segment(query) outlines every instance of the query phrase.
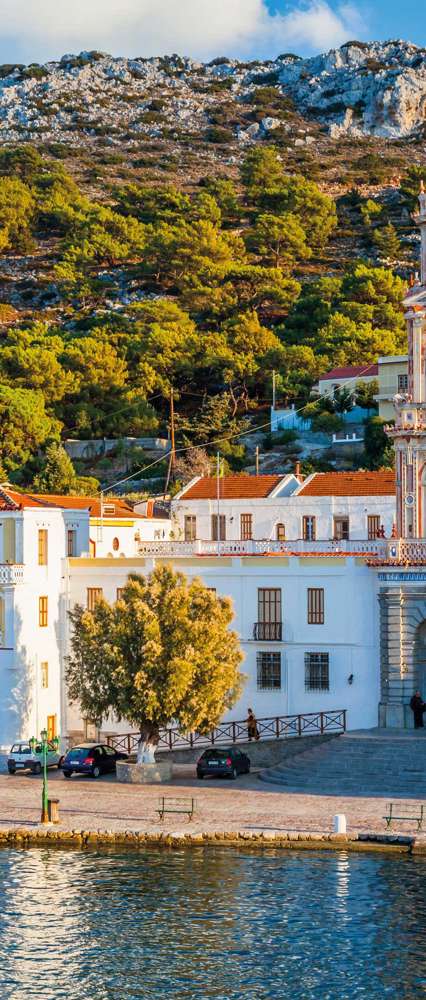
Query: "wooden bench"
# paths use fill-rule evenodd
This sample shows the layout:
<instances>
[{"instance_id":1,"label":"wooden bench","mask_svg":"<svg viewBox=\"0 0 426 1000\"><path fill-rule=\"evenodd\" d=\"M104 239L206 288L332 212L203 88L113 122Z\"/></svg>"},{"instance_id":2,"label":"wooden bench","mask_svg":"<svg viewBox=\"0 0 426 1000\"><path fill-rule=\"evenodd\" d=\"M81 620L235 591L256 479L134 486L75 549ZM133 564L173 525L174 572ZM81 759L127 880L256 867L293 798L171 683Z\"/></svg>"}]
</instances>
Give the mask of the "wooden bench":
<instances>
[{"instance_id":1,"label":"wooden bench","mask_svg":"<svg viewBox=\"0 0 426 1000\"><path fill-rule=\"evenodd\" d=\"M415 806L409 805L405 806L398 802L396 803L392 802L387 805L388 812L387 815L383 817L386 820L387 828L390 828L393 821L409 821L417 823L417 829L420 831L422 827L424 815L424 805ZM417 814L413 814L417 808Z\"/></svg>"},{"instance_id":2,"label":"wooden bench","mask_svg":"<svg viewBox=\"0 0 426 1000\"><path fill-rule=\"evenodd\" d=\"M164 816L166 813L177 814L187 814L190 822L192 820L196 807L196 800L193 798L180 798L164 797L164 796L159 799L159 805L156 811L159 813L160 820L164 821Z\"/></svg>"}]
</instances>

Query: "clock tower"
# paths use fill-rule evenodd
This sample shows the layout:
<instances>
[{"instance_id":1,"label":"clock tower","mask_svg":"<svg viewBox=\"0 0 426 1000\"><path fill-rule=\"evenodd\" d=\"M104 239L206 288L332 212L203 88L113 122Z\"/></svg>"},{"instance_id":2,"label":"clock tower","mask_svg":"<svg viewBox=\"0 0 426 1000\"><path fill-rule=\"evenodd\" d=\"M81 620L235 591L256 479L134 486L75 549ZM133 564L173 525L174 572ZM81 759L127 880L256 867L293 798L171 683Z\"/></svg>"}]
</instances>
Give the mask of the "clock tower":
<instances>
[{"instance_id":1,"label":"clock tower","mask_svg":"<svg viewBox=\"0 0 426 1000\"><path fill-rule=\"evenodd\" d=\"M395 425L386 429L388 436L394 440L396 480L396 520L398 537L406 539L426 539L426 533L426 194L422 182L419 200L419 213L414 217L421 230L421 274L410 287L404 302L408 336L408 392L403 395L397 395L394 399L396 415Z\"/></svg>"}]
</instances>

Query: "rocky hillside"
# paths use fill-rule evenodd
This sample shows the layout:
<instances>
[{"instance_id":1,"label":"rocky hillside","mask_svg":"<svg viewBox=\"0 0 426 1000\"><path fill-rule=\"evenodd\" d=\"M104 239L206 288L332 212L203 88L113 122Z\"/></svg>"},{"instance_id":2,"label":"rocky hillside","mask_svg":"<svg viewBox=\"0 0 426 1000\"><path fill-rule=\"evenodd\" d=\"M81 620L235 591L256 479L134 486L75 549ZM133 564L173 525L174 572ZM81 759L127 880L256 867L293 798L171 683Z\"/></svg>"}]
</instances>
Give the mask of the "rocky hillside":
<instances>
[{"instance_id":1,"label":"rocky hillside","mask_svg":"<svg viewBox=\"0 0 426 1000\"><path fill-rule=\"evenodd\" d=\"M275 133L290 145L315 143L315 131L302 126L294 131L294 109L311 125L324 125L331 135L364 135L394 139L423 135L426 99L426 50L402 41L369 44L354 41L327 53L306 60L288 53L269 63L249 63L217 58L207 65L179 57L123 59L95 52L64 56L61 61L42 65L0 67L0 134L3 141L41 140L73 143L80 138L106 137L113 147L125 141L131 145L144 137L176 139L202 137L215 143L234 140L243 145ZM267 90L263 108L258 88ZM221 128L229 133L221 136Z\"/></svg>"}]
</instances>

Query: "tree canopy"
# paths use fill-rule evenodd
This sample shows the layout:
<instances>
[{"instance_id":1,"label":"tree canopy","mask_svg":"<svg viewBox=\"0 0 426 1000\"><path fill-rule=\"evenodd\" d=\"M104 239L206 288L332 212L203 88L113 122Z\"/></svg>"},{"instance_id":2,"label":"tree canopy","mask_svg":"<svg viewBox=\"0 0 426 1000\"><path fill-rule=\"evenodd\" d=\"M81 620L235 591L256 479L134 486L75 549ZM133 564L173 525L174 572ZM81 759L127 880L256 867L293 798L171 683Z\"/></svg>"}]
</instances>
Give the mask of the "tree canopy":
<instances>
[{"instance_id":1,"label":"tree canopy","mask_svg":"<svg viewBox=\"0 0 426 1000\"><path fill-rule=\"evenodd\" d=\"M173 722L185 731L208 732L237 700L242 686L240 667L242 656L237 635L230 628L233 617L231 602L209 590L197 578L191 581L167 567L156 568L147 578L131 575L118 602L112 606L101 600L91 612L77 606L70 614L73 630L67 672L67 685L71 701L78 702L84 716L99 723L111 713L119 720L125 719L139 730L147 742L157 743L159 728Z\"/></svg>"}]
</instances>

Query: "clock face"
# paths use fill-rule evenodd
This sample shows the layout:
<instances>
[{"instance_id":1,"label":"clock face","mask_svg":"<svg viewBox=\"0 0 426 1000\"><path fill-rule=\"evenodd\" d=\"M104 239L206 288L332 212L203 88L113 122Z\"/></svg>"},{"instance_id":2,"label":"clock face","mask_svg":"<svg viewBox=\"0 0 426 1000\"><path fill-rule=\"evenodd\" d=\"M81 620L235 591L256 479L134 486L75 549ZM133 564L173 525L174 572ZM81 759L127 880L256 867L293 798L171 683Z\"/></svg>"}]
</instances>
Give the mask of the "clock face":
<instances>
[{"instance_id":1,"label":"clock face","mask_svg":"<svg viewBox=\"0 0 426 1000\"><path fill-rule=\"evenodd\" d=\"M408 507L412 507L414 503L414 498L413 494L407 494L407 496L405 498L405 505Z\"/></svg>"}]
</instances>

